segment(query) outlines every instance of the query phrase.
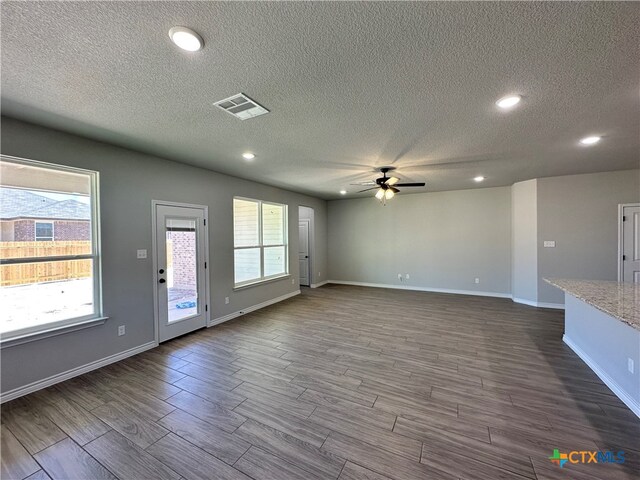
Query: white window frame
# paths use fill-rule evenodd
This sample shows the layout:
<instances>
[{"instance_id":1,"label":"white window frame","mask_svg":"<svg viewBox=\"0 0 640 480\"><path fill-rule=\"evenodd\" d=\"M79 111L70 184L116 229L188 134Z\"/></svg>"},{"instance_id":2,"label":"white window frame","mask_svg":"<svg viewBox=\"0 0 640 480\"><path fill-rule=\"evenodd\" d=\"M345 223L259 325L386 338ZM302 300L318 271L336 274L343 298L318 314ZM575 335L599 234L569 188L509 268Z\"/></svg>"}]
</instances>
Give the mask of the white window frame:
<instances>
[{"instance_id":1,"label":"white window frame","mask_svg":"<svg viewBox=\"0 0 640 480\"><path fill-rule=\"evenodd\" d=\"M92 259L93 263L92 279L93 283L93 298L94 312L90 315L69 318L7 332L0 335L0 345L4 348L92 326L102 324L108 318L103 316L101 269L101 259L99 203L99 172L90 170L4 155L0 155L0 160L5 162L46 169L85 175L89 176L90 186L91 228L92 249L91 253L87 254L47 257L31 257L11 259L0 259L0 265L13 264Z\"/></svg>"},{"instance_id":2,"label":"white window frame","mask_svg":"<svg viewBox=\"0 0 640 480\"><path fill-rule=\"evenodd\" d=\"M52 221L39 221L35 220L34 223L34 237L35 241L54 241L55 235L54 226L54 222ZM38 237L37 232L38 223L39 224L50 224L51 226L51 236L49 237ZM41 238L46 239L51 239L49 240L38 240Z\"/></svg>"},{"instance_id":3,"label":"white window frame","mask_svg":"<svg viewBox=\"0 0 640 480\"><path fill-rule=\"evenodd\" d=\"M258 204L258 234L259 244L255 245L238 247L235 246L235 215L233 215L234 235L233 245L234 257L234 289L256 285L279 279L285 278L289 276L289 259L288 236L288 205L281 203L238 196L234 196L233 200L239 200L256 203ZM275 205L283 207L283 244L264 245L263 240L263 204ZM260 277L242 282L235 282L235 250L259 249L260 253ZM284 247L285 253L285 272L264 277L264 248Z\"/></svg>"}]
</instances>

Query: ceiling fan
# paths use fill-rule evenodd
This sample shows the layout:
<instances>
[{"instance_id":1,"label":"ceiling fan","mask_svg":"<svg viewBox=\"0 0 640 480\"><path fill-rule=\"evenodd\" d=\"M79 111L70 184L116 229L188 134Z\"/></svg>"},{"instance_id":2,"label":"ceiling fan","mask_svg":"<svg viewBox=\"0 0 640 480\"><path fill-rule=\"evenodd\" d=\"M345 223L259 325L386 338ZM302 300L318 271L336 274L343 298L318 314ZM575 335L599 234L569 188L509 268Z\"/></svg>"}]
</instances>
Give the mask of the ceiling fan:
<instances>
[{"instance_id":1,"label":"ceiling fan","mask_svg":"<svg viewBox=\"0 0 640 480\"><path fill-rule=\"evenodd\" d=\"M377 199L382 201L390 199L397 193L399 193L398 187L421 187L425 186L425 182L405 183L398 183L399 179L393 176L389 177L387 175L388 172L395 170L395 167L383 167L376 169L384 175L378 178L373 182L368 182L353 184L354 185L372 185L372 187L359 191L359 193L377 189L375 196Z\"/></svg>"}]
</instances>

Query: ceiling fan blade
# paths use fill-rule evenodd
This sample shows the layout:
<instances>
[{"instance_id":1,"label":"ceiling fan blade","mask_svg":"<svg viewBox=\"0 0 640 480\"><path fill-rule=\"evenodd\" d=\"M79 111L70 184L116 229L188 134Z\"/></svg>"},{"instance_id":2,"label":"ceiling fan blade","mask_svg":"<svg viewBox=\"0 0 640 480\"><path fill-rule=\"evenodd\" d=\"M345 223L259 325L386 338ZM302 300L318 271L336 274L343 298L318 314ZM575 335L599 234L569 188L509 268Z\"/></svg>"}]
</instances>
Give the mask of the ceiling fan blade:
<instances>
[{"instance_id":1,"label":"ceiling fan blade","mask_svg":"<svg viewBox=\"0 0 640 480\"><path fill-rule=\"evenodd\" d=\"M356 193L360 193L376 189L380 188L376 186L371 188L370 188L363 190L362 190Z\"/></svg>"},{"instance_id":2,"label":"ceiling fan blade","mask_svg":"<svg viewBox=\"0 0 640 480\"><path fill-rule=\"evenodd\" d=\"M349 185L369 186L373 186L377 184L374 182L368 181L370 182L366 182L352 183Z\"/></svg>"},{"instance_id":3,"label":"ceiling fan blade","mask_svg":"<svg viewBox=\"0 0 640 480\"><path fill-rule=\"evenodd\" d=\"M390 190L395 193L399 193L399 190L396 188L392 186L389 186L389 190Z\"/></svg>"},{"instance_id":4,"label":"ceiling fan blade","mask_svg":"<svg viewBox=\"0 0 640 480\"><path fill-rule=\"evenodd\" d=\"M400 180L397 178L392 176L388 179L387 179L385 183L388 185L394 185Z\"/></svg>"},{"instance_id":5,"label":"ceiling fan blade","mask_svg":"<svg viewBox=\"0 0 640 480\"><path fill-rule=\"evenodd\" d=\"M396 186L401 187L422 187L426 185L425 182L421 182L417 183L400 183L396 184Z\"/></svg>"}]
</instances>

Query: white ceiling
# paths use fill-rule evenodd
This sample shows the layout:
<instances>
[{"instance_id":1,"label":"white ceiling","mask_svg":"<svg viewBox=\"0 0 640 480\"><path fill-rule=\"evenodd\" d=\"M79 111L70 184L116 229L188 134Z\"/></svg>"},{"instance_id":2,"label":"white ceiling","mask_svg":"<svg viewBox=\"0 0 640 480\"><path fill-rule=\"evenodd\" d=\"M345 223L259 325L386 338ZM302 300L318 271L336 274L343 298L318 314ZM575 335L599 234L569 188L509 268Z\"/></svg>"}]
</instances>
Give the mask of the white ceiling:
<instances>
[{"instance_id":1,"label":"white ceiling","mask_svg":"<svg viewBox=\"0 0 640 480\"><path fill-rule=\"evenodd\" d=\"M480 174L488 178L481 186L496 186L536 177L635 168L640 164L640 3L508 2L473 3L327 2L31 2L3 1L2 6L2 114L7 115L206 168L326 198L337 198L339 189L359 190L349 183L375 179L374 167L392 164L403 181L427 181L426 189L405 189L402 193L478 188L471 178ZM241 91L270 110L268 115L242 122L211 105ZM194 55L180 51L169 41L168 30L177 25L192 27L204 37L205 48ZM521 106L508 113L497 110L493 102L508 93L523 94ZM589 134L604 135L602 143L590 148L578 146L578 139ZM240 157L247 150L258 156L251 164Z\"/></svg>"}]
</instances>

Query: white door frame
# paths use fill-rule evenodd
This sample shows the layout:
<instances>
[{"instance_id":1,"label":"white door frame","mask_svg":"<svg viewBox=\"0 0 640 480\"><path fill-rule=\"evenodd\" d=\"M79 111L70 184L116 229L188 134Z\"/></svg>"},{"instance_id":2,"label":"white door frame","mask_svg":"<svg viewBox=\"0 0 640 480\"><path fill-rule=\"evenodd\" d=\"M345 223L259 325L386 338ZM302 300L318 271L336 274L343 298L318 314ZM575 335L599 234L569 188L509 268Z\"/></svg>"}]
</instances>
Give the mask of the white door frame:
<instances>
[{"instance_id":1,"label":"white door frame","mask_svg":"<svg viewBox=\"0 0 640 480\"><path fill-rule=\"evenodd\" d=\"M625 207L640 207L640 203L628 203L626 204L619 204L618 207L618 281L621 282L623 281L624 271L624 266L623 255L624 245L623 241L624 235L624 227L623 216Z\"/></svg>"},{"instance_id":2,"label":"white door frame","mask_svg":"<svg viewBox=\"0 0 640 480\"><path fill-rule=\"evenodd\" d=\"M205 270L205 304L207 307L205 313L206 327L210 327L211 309L209 282L210 261L209 260L209 228L208 206L204 205L192 204L167 201L152 200L152 261L153 265L152 276L154 311L154 336L156 345L159 345L159 312L157 282L158 263L157 262L157 233L156 210L158 205L165 206L193 208L203 209L205 222L204 237L204 257L207 267Z\"/></svg>"}]
</instances>

